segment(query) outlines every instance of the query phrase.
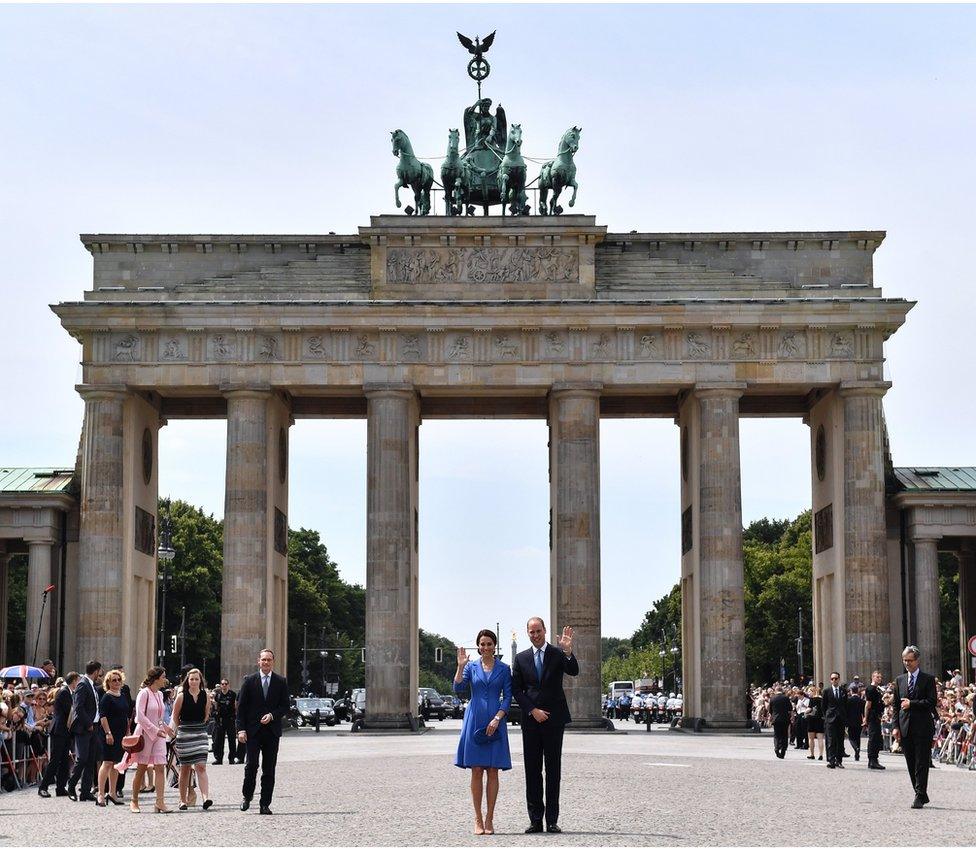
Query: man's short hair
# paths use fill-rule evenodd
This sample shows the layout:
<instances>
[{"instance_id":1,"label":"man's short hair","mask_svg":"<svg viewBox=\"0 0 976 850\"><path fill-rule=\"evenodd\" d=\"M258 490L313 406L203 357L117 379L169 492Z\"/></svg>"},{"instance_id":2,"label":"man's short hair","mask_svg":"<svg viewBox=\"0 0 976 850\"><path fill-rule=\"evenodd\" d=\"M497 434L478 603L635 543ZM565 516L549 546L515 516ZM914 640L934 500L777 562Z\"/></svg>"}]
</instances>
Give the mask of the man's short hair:
<instances>
[{"instance_id":1,"label":"man's short hair","mask_svg":"<svg viewBox=\"0 0 976 850\"><path fill-rule=\"evenodd\" d=\"M102 668L102 664L96 660L90 660L86 665L86 675L90 675L89 676L98 671Z\"/></svg>"},{"instance_id":2,"label":"man's short hair","mask_svg":"<svg viewBox=\"0 0 976 850\"><path fill-rule=\"evenodd\" d=\"M840 675L838 671L832 671L829 675L831 679L834 676L838 676L836 677L840 678Z\"/></svg>"},{"instance_id":3,"label":"man's short hair","mask_svg":"<svg viewBox=\"0 0 976 850\"><path fill-rule=\"evenodd\" d=\"M64 678L64 682L69 685L73 684L80 678L80 674L75 671L70 671Z\"/></svg>"},{"instance_id":4,"label":"man's short hair","mask_svg":"<svg viewBox=\"0 0 976 850\"><path fill-rule=\"evenodd\" d=\"M526 625L527 628L532 621L538 621L541 625L543 629L547 629L544 621L542 617L537 616L533 616L528 619Z\"/></svg>"},{"instance_id":5,"label":"man's short hair","mask_svg":"<svg viewBox=\"0 0 976 850\"><path fill-rule=\"evenodd\" d=\"M902 654L903 658L907 653L912 653L916 661L920 658L920 651L918 647L914 645L907 645L903 650Z\"/></svg>"},{"instance_id":6,"label":"man's short hair","mask_svg":"<svg viewBox=\"0 0 976 850\"><path fill-rule=\"evenodd\" d=\"M263 648L259 653L259 659L262 654L267 653L271 654L272 658L275 659L275 654L273 650L269 648Z\"/></svg>"}]
</instances>

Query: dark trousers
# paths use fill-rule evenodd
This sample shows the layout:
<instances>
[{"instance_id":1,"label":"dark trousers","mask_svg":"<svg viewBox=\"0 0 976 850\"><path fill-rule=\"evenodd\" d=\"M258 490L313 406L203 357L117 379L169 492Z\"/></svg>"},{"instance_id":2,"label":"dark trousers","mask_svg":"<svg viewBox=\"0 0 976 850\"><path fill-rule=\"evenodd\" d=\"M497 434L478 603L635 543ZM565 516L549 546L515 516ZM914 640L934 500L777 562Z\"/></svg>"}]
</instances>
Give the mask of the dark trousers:
<instances>
[{"instance_id":1,"label":"dark trousers","mask_svg":"<svg viewBox=\"0 0 976 850\"><path fill-rule=\"evenodd\" d=\"M242 793L244 799L250 801L254 795L260 756L261 776L260 805L270 806L274 790L276 765L280 738L269 730L261 730L252 735L248 735L246 745L246 761Z\"/></svg>"},{"instance_id":2,"label":"dark trousers","mask_svg":"<svg viewBox=\"0 0 976 850\"><path fill-rule=\"evenodd\" d=\"M223 761L225 738L227 743L228 761L232 763L237 759L239 747L236 735L235 725L233 719L226 722L219 717L215 725L213 740L213 752L215 761Z\"/></svg>"},{"instance_id":3,"label":"dark trousers","mask_svg":"<svg viewBox=\"0 0 976 850\"><path fill-rule=\"evenodd\" d=\"M774 723L773 725L774 735L774 750L777 756L781 754L785 754L789 745L789 733L790 725L788 720Z\"/></svg>"},{"instance_id":4,"label":"dark trousers","mask_svg":"<svg viewBox=\"0 0 976 850\"><path fill-rule=\"evenodd\" d=\"M927 786L931 756L932 742L930 736L920 737L911 735L905 736L901 737L901 747L905 756L908 770L912 784L916 794L927 795Z\"/></svg>"},{"instance_id":5,"label":"dark trousers","mask_svg":"<svg viewBox=\"0 0 976 850\"><path fill-rule=\"evenodd\" d=\"M872 718L869 716L867 728L868 733L867 754L869 763L874 763L878 762L880 752L882 748L882 732L880 719L876 717Z\"/></svg>"},{"instance_id":6,"label":"dark trousers","mask_svg":"<svg viewBox=\"0 0 976 850\"><path fill-rule=\"evenodd\" d=\"M796 715L794 727L795 733L796 747L800 749L804 749L808 748L808 726L805 716Z\"/></svg>"},{"instance_id":7,"label":"dark trousers","mask_svg":"<svg viewBox=\"0 0 976 850\"><path fill-rule=\"evenodd\" d=\"M523 720L522 729L527 808L531 824L542 823L544 818L547 825L557 824L559 814L559 797L562 744L565 726L548 721L539 724L530 719ZM543 790L543 766L545 770L545 790Z\"/></svg>"},{"instance_id":8,"label":"dark trousers","mask_svg":"<svg viewBox=\"0 0 976 850\"><path fill-rule=\"evenodd\" d=\"M847 727L847 736L854 750L855 755L859 757L861 746L861 739L862 727L860 721L856 723L850 723Z\"/></svg>"},{"instance_id":9,"label":"dark trousers","mask_svg":"<svg viewBox=\"0 0 976 850\"><path fill-rule=\"evenodd\" d=\"M844 747L845 725L843 718L832 721L826 721L825 726L826 748L827 759L828 763L840 764L843 759Z\"/></svg>"},{"instance_id":10,"label":"dark trousers","mask_svg":"<svg viewBox=\"0 0 976 850\"><path fill-rule=\"evenodd\" d=\"M98 760L100 747L97 735L93 733L84 733L75 735L75 764L68 780L68 791L75 791L81 783L79 797L91 797L95 773L95 766Z\"/></svg>"},{"instance_id":11,"label":"dark trousers","mask_svg":"<svg viewBox=\"0 0 976 850\"><path fill-rule=\"evenodd\" d=\"M56 790L62 792L66 790L66 783L68 775L70 746L71 740L69 736L51 736L51 755L40 783L41 788L48 789L52 781L56 783Z\"/></svg>"}]
</instances>

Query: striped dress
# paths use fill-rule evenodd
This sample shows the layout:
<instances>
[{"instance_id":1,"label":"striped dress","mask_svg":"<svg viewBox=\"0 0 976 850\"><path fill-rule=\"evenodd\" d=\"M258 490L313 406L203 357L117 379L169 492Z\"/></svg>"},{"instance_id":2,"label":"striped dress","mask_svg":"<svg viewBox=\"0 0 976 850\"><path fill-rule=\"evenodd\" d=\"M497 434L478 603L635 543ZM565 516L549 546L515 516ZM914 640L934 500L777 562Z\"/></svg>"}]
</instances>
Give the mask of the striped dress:
<instances>
[{"instance_id":1,"label":"striped dress","mask_svg":"<svg viewBox=\"0 0 976 850\"><path fill-rule=\"evenodd\" d=\"M209 742L205 720L208 696L202 689L195 700L188 690L184 692L177 733L174 744L178 763L184 765L206 763L209 750Z\"/></svg>"}]
</instances>

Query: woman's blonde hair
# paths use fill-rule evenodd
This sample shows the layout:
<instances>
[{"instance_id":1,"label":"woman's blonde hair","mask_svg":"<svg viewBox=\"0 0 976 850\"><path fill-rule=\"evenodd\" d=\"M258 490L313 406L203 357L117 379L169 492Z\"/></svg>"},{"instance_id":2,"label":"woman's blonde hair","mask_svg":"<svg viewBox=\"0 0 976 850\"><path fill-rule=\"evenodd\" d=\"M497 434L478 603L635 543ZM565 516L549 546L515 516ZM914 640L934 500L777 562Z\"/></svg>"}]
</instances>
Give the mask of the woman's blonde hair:
<instances>
[{"instance_id":1,"label":"woman's blonde hair","mask_svg":"<svg viewBox=\"0 0 976 850\"><path fill-rule=\"evenodd\" d=\"M113 669L104 675L103 684L106 690L111 690L110 683L114 678L118 678L120 687L125 681L125 675L121 670Z\"/></svg>"}]
</instances>

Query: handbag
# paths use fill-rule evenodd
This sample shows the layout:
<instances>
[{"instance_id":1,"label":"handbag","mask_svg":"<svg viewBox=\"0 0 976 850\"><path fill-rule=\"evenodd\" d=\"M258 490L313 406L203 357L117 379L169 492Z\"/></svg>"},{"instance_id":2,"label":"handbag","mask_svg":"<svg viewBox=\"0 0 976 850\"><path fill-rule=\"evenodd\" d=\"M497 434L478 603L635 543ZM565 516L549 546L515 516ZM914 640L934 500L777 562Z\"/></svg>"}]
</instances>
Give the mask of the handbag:
<instances>
[{"instance_id":1,"label":"handbag","mask_svg":"<svg viewBox=\"0 0 976 850\"><path fill-rule=\"evenodd\" d=\"M493 735L489 735L487 732L487 726L483 729L478 729L473 736L476 743L482 745L496 743L502 736L497 732Z\"/></svg>"},{"instance_id":2,"label":"handbag","mask_svg":"<svg viewBox=\"0 0 976 850\"><path fill-rule=\"evenodd\" d=\"M134 734L123 736L121 743L123 750L130 754L135 754L141 752L144 747L144 736L140 731Z\"/></svg>"}]
</instances>

